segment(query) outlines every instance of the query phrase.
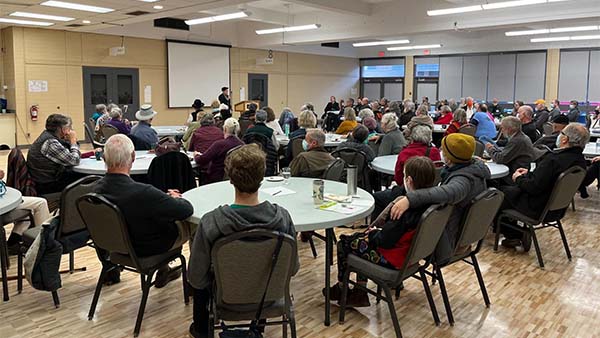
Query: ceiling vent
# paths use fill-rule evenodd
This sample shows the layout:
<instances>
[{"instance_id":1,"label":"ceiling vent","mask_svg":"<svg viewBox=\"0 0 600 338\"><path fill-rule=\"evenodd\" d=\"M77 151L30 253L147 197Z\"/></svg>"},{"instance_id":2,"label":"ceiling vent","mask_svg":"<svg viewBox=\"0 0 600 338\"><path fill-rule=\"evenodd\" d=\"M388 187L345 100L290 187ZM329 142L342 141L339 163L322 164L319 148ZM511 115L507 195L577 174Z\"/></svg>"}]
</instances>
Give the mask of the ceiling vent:
<instances>
[{"instance_id":1,"label":"ceiling vent","mask_svg":"<svg viewBox=\"0 0 600 338\"><path fill-rule=\"evenodd\" d=\"M151 13L146 11L141 11L141 10L139 11L135 11L127 13L126 14L126 15L135 16L139 16L149 14Z\"/></svg>"},{"instance_id":2,"label":"ceiling vent","mask_svg":"<svg viewBox=\"0 0 600 338\"><path fill-rule=\"evenodd\" d=\"M73 28L82 27L85 25L81 24L69 24L64 27L66 27Z\"/></svg>"},{"instance_id":3,"label":"ceiling vent","mask_svg":"<svg viewBox=\"0 0 600 338\"><path fill-rule=\"evenodd\" d=\"M335 48L339 48L339 42L329 42L327 43L321 43L321 46L324 47Z\"/></svg>"},{"instance_id":4,"label":"ceiling vent","mask_svg":"<svg viewBox=\"0 0 600 338\"><path fill-rule=\"evenodd\" d=\"M160 18L154 20L154 27L181 30L189 31L189 27L185 22L185 20L174 18Z\"/></svg>"}]
</instances>

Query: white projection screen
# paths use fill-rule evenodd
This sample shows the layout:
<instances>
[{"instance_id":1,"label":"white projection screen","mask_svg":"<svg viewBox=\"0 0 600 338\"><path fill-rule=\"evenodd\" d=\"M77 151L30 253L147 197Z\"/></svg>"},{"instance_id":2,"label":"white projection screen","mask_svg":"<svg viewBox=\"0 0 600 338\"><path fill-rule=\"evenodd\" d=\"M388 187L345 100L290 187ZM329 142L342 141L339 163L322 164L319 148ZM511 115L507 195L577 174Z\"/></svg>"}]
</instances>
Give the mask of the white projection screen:
<instances>
[{"instance_id":1,"label":"white projection screen","mask_svg":"<svg viewBox=\"0 0 600 338\"><path fill-rule=\"evenodd\" d=\"M168 58L168 78L169 108L187 108L191 106L195 99L199 98L207 105L217 98L222 87L230 87L230 47L167 40Z\"/></svg>"}]
</instances>

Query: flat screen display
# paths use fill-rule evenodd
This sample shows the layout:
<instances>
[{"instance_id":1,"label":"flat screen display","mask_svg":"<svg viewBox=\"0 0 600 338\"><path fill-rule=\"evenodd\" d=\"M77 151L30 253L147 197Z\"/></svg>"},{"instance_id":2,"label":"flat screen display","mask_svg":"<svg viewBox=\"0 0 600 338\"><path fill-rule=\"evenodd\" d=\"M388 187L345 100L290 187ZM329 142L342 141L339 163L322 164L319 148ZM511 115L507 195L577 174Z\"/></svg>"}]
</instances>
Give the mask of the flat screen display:
<instances>
[{"instance_id":1,"label":"flat screen display","mask_svg":"<svg viewBox=\"0 0 600 338\"><path fill-rule=\"evenodd\" d=\"M416 67L415 77L439 77L439 64L417 64Z\"/></svg>"},{"instance_id":2,"label":"flat screen display","mask_svg":"<svg viewBox=\"0 0 600 338\"><path fill-rule=\"evenodd\" d=\"M376 65L372 66L362 66L362 78L391 78L404 77L405 73L405 69L404 65Z\"/></svg>"}]
</instances>

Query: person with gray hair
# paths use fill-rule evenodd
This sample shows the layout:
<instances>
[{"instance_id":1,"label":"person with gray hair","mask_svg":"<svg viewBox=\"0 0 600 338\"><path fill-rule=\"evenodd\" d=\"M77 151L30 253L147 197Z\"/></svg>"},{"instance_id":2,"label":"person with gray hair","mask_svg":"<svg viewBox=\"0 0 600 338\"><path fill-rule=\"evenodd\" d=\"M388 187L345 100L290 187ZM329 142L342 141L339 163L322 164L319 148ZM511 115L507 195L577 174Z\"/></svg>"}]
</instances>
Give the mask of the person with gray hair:
<instances>
[{"instance_id":1,"label":"person with gray hair","mask_svg":"<svg viewBox=\"0 0 600 338\"><path fill-rule=\"evenodd\" d=\"M114 127L122 134L129 135L131 130L131 126L128 120L123 121L122 118L122 112L120 108L113 108L110 113L110 115L111 119L107 122L108 125L112 125Z\"/></svg>"},{"instance_id":2,"label":"person with gray hair","mask_svg":"<svg viewBox=\"0 0 600 338\"><path fill-rule=\"evenodd\" d=\"M320 129L308 129L305 138L302 143L304 152L302 152L291 161L290 166L292 176L303 177L321 178L329 165L334 159L324 147L326 136Z\"/></svg>"},{"instance_id":3,"label":"person with gray hair","mask_svg":"<svg viewBox=\"0 0 600 338\"><path fill-rule=\"evenodd\" d=\"M400 127L407 125L410 121L415 115L416 106L415 105L411 100L407 99L405 100L404 101L404 108L402 113L399 117L399 119L398 123Z\"/></svg>"},{"instance_id":4,"label":"person with gray hair","mask_svg":"<svg viewBox=\"0 0 600 338\"><path fill-rule=\"evenodd\" d=\"M532 143L535 143L541 135L539 133L534 121L533 120L534 113L532 107L525 105L518 108L517 115L522 124L521 128L522 132L530 138Z\"/></svg>"},{"instance_id":5,"label":"person with gray hair","mask_svg":"<svg viewBox=\"0 0 600 338\"><path fill-rule=\"evenodd\" d=\"M95 111L92 116L94 123L103 115L107 113L107 109L106 105L102 104L97 104L95 107Z\"/></svg>"},{"instance_id":6,"label":"person with gray hair","mask_svg":"<svg viewBox=\"0 0 600 338\"><path fill-rule=\"evenodd\" d=\"M438 119L434 122L435 124L446 125L450 124L453 120L453 115L452 111L448 105L442 105L440 108L440 115Z\"/></svg>"},{"instance_id":7,"label":"person with gray hair","mask_svg":"<svg viewBox=\"0 0 600 338\"><path fill-rule=\"evenodd\" d=\"M210 146L205 153L194 153L194 159L199 167L207 167L207 174L203 179L202 183L212 183L222 181L225 173L225 160L230 150L238 147L244 144L238 137L240 130L239 122L233 118L228 118L223 125L224 139L216 141Z\"/></svg>"},{"instance_id":8,"label":"person with gray hair","mask_svg":"<svg viewBox=\"0 0 600 338\"><path fill-rule=\"evenodd\" d=\"M520 167L513 172L511 185L499 187L506 194L501 209L514 209L531 218L538 219L547 204L558 177L566 170L575 166L586 169L586 162L582 153L590 137L588 130L583 125L576 123L569 123L558 137L558 149L544 154L537 162L535 171L530 171L528 166ZM502 227L501 232L505 238L501 245L508 247L515 247L521 244L527 252L531 245L531 238L528 231L520 231L507 227ZM564 210L554 210L547 214L546 219L560 219L564 213Z\"/></svg>"},{"instance_id":9,"label":"person with gray hair","mask_svg":"<svg viewBox=\"0 0 600 338\"><path fill-rule=\"evenodd\" d=\"M263 135L272 142L276 150L280 149L279 148L279 143L274 132L274 130L269 127L266 123L268 119L268 115L266 111L261 109L256 112L255 117L255 125L246 130L246 134L259 134Z\"/></svg>"},{"instance_id":10,"label":"person with gray hair","mask_svg":"<svg viewBox=\"0 0 600 338\"><path fill-rule=\"evenodd\" d=\"M37 139L32 143L27 156L27 167L32 179L36 185L37 194L47 194L61 191L69 184L80 178L80 175L71 172L70 168L79 164L81 155L77 141L77 136L72 127L72 121L70 117L60 114L50 114L46 120L45 129Z\"/></svg>"},{"instance_id":11,"label":"person with gray hair","mask_svg":"<svg viewBox=\"0 0 600 338\"><path fill-rule=\"evenodd\" d=\"M224 136L222 130L216 126L213 115L209 113L202 116L200 120L200 127L194 131L189 144L188 150L191 151L203 153L209 149L211 145L220 140L223 140Z\"/></svg>"},{"instance_id":12,"label":"person with gray hair","mask_svg":"<svg viewBox=\"0 0 600 338\"><path fill-rule=\"evenodd\" d=\"M403 134L400 130L397 122L398 120L397 116L393 113L385 113L381 120L381 128L385 134L381 136L377 136L375 140L378 145L378 156L395 155L399 153L408 143Z\"/></svg>"},{"instance_id":13,"label":"person with gray hair","mask_svg":"<svg viewBox=\"0 0 600 338\"><path fill-rule=\"evenodd\" d=\"M106 142L103 155L107 170L106 175L95 183L93 191L107 199L121 210L131 238L133 248L139 257L146 257L165 253L180 248L190 237L190 227L181 223L192 215L193 208L189 201L182 198L181 193L176 190L169 190L167 194L148 184L135 182L129 175L135 158L134 145L128 136L117 134L110 137ZM171 281L179 277L181 273L179 269L171 270L167 264L158 270L154 287L161 288ZM105 281L111 283L116 283L120 282L119 269L113 269ZM109 253L102 250L97 250L99 259L105 264L112 264L109 260Z\"/></svg>"},{"instance_id":14,"label":"person with gray hair","mask_svg":"<svg viewBox=\"0 0 600 338\"><path fill-rule=\"evenodd\" d=\"M375 117L375 115L373 111L369 108L364 108L360 110L358 116L358 120L362 121L363 120L368 117Z\"/></svg>"},{"instance_id":15,"label":"person with gray hair","mask_svg":"<svg viewBox=\"0 0 600 338\"><path fill-rule=\"evenodd\" d=\"M520 168L529 168L531 162L533 162L539 155L534 149L530 138L525 135L521 130L521 122L517 117L509 116L502 119L501 124L501 132L508 141L504 147L500 147L491 140L487 139L480 139L485 145L488 153L494 162L500 164L504 164L508 166L511 174ZM510 178L507 178L506 183L510 184Z\"/></svg>"},{"instance_id":16,"label":"person with gray hair","mask_svg":"<svg viewBox=\"0 0 600 338\"><path fill-rule=\"evenodd\" d=\"M459 132L460 128L464 125L468 123L467 118L466 112L463 108L459 108L454 111L452 121L447 128L445 133L444 136L446 136L450 134Z\"/></svg>"}]
</instances>

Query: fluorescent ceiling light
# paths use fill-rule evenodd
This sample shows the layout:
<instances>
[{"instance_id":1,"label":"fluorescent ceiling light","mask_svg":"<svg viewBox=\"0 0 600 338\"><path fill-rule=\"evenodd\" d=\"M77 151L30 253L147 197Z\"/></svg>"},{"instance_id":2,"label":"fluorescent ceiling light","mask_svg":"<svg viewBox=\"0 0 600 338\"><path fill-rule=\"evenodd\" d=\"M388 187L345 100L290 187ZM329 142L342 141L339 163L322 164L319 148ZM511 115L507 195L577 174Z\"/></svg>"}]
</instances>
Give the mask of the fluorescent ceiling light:
<instances>
[{"instance_id":1,"label":"fluorescent ceiling light","mask_svg":"<svg viewBox=\"0 0 600 338\"><path fill-rule=\"evenodd\" d=\"M548 1L546 0L515 0L517 1L512 1L500 2L484 4L481 6L486 10L497 9L515 7L531 5L546 3Z\"/></svg>"},{"instance_id":2,"label":"fluorescent ceiling light","mask_svg":"<svg viewBox=\"0 0 600 338\"><path fill-rule=\"evenodd\" d=\"M367 42L357 43L353 43L353 47L367 47L371 46L388 45L403 44L407 44L411 42L408 40L388 40L386 41L377 41Z\"/></svg>"},{"instance_id":3,"label":"fluorescent ceiling light","mask_svg":"<svg viewBox=\"0 0 600 338\"><path fill-rule=\"evenodd\" d=\"M158 0L141 0L139 1L146 2L150 3L160 1Z\"/></svg>"},{"instance_id":4,"label":"fluorescent ceiling light","mask_svg":"<svg viewBox=\"0 0 600 338\"><path fill-rule=\"evenodd\" d=\"M600 35L588 35L586 36L572 36L571 35L570 40L574 41L585 40L595 40L600 39Z\"/></svg>"},{"instance_id":5,"label":"fluorescent ceiling light","mask_svg":"<svg viewBox=\"0 0 600 338\"><path fill-rule=\"evenodd\" d=\"M570 37L566 36L568 37L558 37L540 38L535 38L530 40L530 42L534 43L541 42L550 42L565 41L569 41L570 39Z\"/></svg>"},{"instance_id":6,"label":"fluorescent ceiling light","mask_svg":"<svg viewBox=\"0 0 600 338\"><path fill-rule=\"evenodd\" d=\"M235 19L247 17L248 15L247 13L242 11L243 12L238 12L220 15L201 18L188 20L185 21L186 24L191 26L192 25L202 24L215 22Z\"/></svg>"},{"instance_id":7,"label":"fluorescent ceiling light","mask_svg":"<svg viewBox=\"0 0 600 338\"><path fill-rule=\"evenodd\" d=\"M579 27L570 27L556 28L550 29L550 33L558 33L571 32L590 31L599 30L600 28L599 26L581 26Z\"/></svg>"},{"instance_id":8,"label":"fluorescent ceiling light","mask_svg":"<svg viewBox=\"0 0 600 338\"><path fill-rule=\"evenodd\" d=\"M430 16L446 15L453 14L472 12L484 10L482 9L484 8L480 5L476 5L474 6L460 7L444 9L435 10L431 10L427 11L427 15Z\"/></svg>"},{"instance_id":9,"label":"fluorescent ceiling light","mask_svg":"<svg viewBox=\"0 0 600 338\"><path fill-rule=\"evenodd\" d=\"M14 12L9 15L11 16L24 17L28 18L43 19L48 20L61 21L65 22L75 20L75 18L59 16L50 15L33 13L25 12Z\"/></svg>"},{"instance_id":10,"label":"fluorescent ceiling light","mask_svg":"<svg viewBox=\"0 0 600 338\"><path fill-rule=\"evenodd\" d=\"M67 2L59 1L46 1L40 4L46 6L61 8L77 10L84 11L99 13L106 13L113 12L114 9L102 7L87 5Z\"/></svg>"},{"instance_id":11,"label":"fluorescent ceiling light","mask_svg":"<svg viewBox=\"0 0 600 338\"><path fill-rule=\"evenodd\" d=\"M427 11L427 15L430 16L444 15L464 13L477 11L484 10L490 10L506 8L539 4L551 3L555 2L570 1L568 0L516 0L512 1L509 1L490 3L479 5L460 7L450 8L446 9L432 10Z\"/></svg>"},{"instance_id":12,"label":"fluorescent ceiling light","mask_svg":"<svg viewBox=\"0 0 600 338\"><path fill-rule=\"evenodd\" d=\"M394 47L390 47L386 49L389 51L397 51L406 50L410 50L429 49L440 48L443 46L440 44L434 44L430 45L422 45L410 46Z\"/></svg>"},{"instance_id":13,"label":"fluorescent ceiling light","mask_svg":"<svg viewBox=\"0 0 600 338\"><path fill-rule=\"evenodd\" d=\"M156 5L152 7L155 8L153 9L160 10L164 8L162 5Z\"/></svg>"},{"instance_id":14,"label":"fluorescent ceiling light","mask_svg":"<svg viewBox=\"0 0 600 338\"><path fill-rule=\"evenodd\" d=\"M309 25L293 26L261 30L256 30L256 34L261 35L277 33L290 32L308 30L317 29L321 27L321 25L319 24L311 24Z\"/></svg>"},{"instance_id":15,"label":"fluorescent ceiling light","mask_svg":"<svg viewBox=\"0 0 600 338\"><path fill-rule=\"evenodd\" d=\"M18 24L22 25L43 26L49 26L54 25L54 23L46 22L34 21L5 18L0 18L0 23Z\"/></svg>"},{"instance_id":16,"label":"fluorescent ceiling light","mask_svg":"<svg viewBox=\"0 0 600 338\"><path fill-rule=\"evenodd\" d=\"M546 34L550 33L550 29L538 29L536 30L514 31L505 32L505 35L508 36L518 36L531 35Z\"/></svg>"}]
</instances>

